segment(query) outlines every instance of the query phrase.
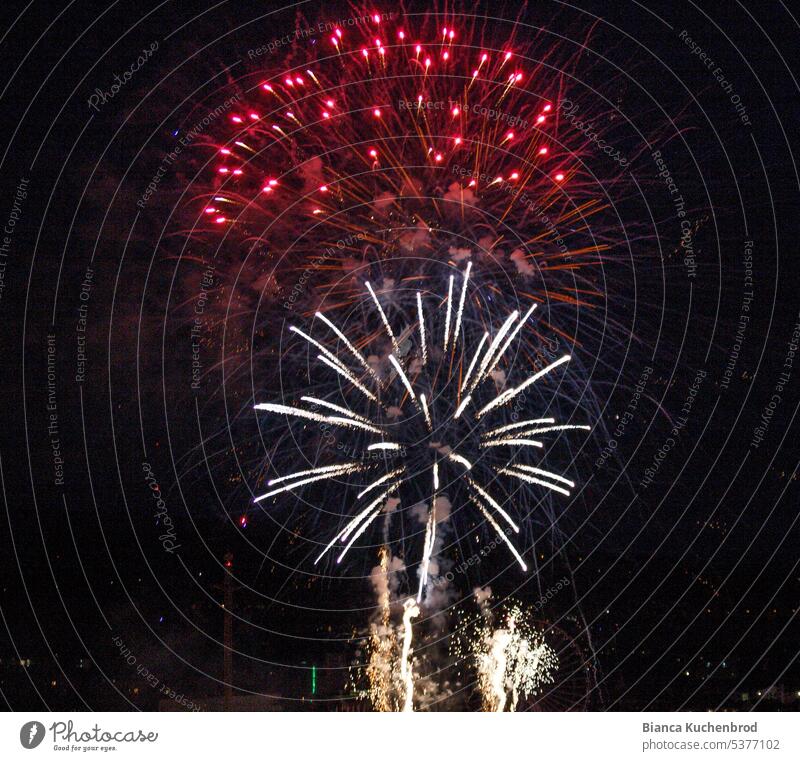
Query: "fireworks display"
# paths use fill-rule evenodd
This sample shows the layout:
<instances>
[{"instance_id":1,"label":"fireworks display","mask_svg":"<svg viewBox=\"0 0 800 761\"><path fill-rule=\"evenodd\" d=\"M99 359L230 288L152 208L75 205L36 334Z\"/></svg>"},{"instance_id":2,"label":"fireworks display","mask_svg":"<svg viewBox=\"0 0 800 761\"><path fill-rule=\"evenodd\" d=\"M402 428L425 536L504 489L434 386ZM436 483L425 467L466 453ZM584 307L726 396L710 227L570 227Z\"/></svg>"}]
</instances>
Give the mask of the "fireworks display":
<instances>
[{"instance_id":1,"label":"fireworks display","mask_svg":"<svg viewBox=\"0 0 800 761\"><path fill-rule=\"evenodd\" d=\"M793 256L797 222L793 57L798 27L783 4L706 5L421 1L140 3L120 0L99 13L87 3L27 3L4 24L5 206L0 258L0 308L11 337L3 368L9 422L1 427L0 473L11 545L4 550L0 682L7 707L28 712L95 710L490 712L792 709L800 700L796 675L794 509L798 321ZM459 738L496 741L489 733L461 732Z\"/></svg>"},{"instance_id":2,"label":"fireworks display","mask_svg":"<svg viewBox=\"0 0 800 761\"><path fill-rule=\"evenodd\" d=\"M545 641L544 635L528 623L520 606L512 605L504 612L504 620L494 629L489 622L480 627L471 646L478 676L478 683L482 698L484 710L494 712L515 711L520 699L533 696L544 686L553 682L553 673L558 665L558 659L554 651Z\"/></svg>"},{"instance_id":3,"label":"fireworks display","mask_svg":"<svg viewBox=\"0 0 800 761\"><path fill-rule=\"evenodd\" d=\"M631 244L632 228L622 240L617 209L609 202L608 187L623 188L629 181L622 165L612 164L601 184L589 165L591 140L564 113L560 99L569 88L577 57L556 45L545 48L512 28L505 39L485 41L486 31L479 20L448 13L403 17L363 12L360 23L345 29L332 21L329 34L320 39L295 41L287 68L254 69L241 82L240 97L215 127L216 144L200 165L187 228L192 239L207 241L219 261L241 246L245 258L237 263L237 302L251 294L263 324L273 323L288 311L308 314L359 298L365 282L389 276L397 283L442 273L437 263L469 259L482 266L500 303L511 293L540 305L568 307L554 329L568 338L577 328L577 309L584 304L599 306L620 283L604 283L603 255ZM599 136L609 127L603 111L591 114ZM242 280L255 268L253 288Z\"/></svg>"},{"instance_id":4,"label":"fireworks display","mask_svg":"<svg viewBox=\"0 0 800 761\"><path fill-rule=\"evenodd\" d=\"M510 495L519 490L547 490L568 497L574 482L542 466L544 441L564 431L591 429L585 424L557 423L554 417L528 417L530 404L520 407L511 423L506 411L534 385L570 361L566 354L537 370L533 368L516 385L510 382L527 358L515 346L515 339L533 316L534 306L523 315L514 310L498 328L488 323L479 341L475 334L481 323L471 315L470 263L454 285L457 276L451 274L446 297L407 291L396 297L388 315L377 292L367 282L368 302L360 307L365 330L349 337L326 316L318 314L320 326L337 339L326 343L295 327L291 328L316 355L322 373L332 373L341 381L338 402L305 395L297 406L267 402L256 404L256 410L332 427L356 436L351 459L278 475L267 482L268 490L254 499L258 504L312 484L360 477L354 510L316 558L317 563L334 547L338 564L383 512L389 520L393 510L421 503L427 506L417 599L422 600L439 524L450 516L437 513L440 494L463 494L510 551L523 571L529 568L508 534L508 529L519 535L520 527L510 513ZM401 310L404 299L413 307L408 315ZM491 492L494 486L502 491L501 503ZM372 335L370 345L363 339Z\"/></svg>"}]
</instances>

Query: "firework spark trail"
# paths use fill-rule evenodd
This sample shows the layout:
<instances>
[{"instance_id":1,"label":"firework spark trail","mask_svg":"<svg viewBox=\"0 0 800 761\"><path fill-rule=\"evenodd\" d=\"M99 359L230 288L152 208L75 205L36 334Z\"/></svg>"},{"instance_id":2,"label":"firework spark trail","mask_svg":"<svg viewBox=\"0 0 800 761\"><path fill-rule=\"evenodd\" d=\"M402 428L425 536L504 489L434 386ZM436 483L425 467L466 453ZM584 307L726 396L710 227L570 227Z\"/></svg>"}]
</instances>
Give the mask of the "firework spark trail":
<instances>
[{"instance_id":1,"label":"firework spark trail","mask_svg":"<svg viewBox=\"0 0 800 761\"><path fill-rule=\"evenodd\" d=\"M519 528L515 522L510 517L504 509L479 485L475 481L468 477L466 479L469 486L476 492L499 513L501 514L515 532L515 533L519 533Z\"/></svg>"},{"instance_id":2,"label":"firework spark trail","mask_svg":"<svg viewBox=\"0 0 800 761\"><path fill-rule=\"evenodd\" d=\"M398 710L406 692L406 686L400 675L400 647L397 640L397 633L391 623L392 581L393 574L389 549L384 544L379 551L379 566L373 569L371 576L377 594L378 614L377 619L370 625L369 655L366 673L369 685L369 694L372 705L377 711L386 712Z\"/></svg>"},{"instance_id":3,"label":"firework spark trail","mask_svg":"<svg viewBox=\"0 0 800 761\"><path fill-rule=\"evenodd\" d=\"M423 412L424 417L429 431L432 431L433 428L432 421L428 407L426 394L422 393L420 395L420 402Z\"/></svg>"},{"instance_id":4,"label":"firework spark trail","mask_svg":"<svg viewBox=\"0 0 800 761\"><path fill-rule=\"evenodd\" d=\"M320 312L316 312L315 316L328 326L344 344L350 352L376 381L380 381L374 370L355 347L347 338L336 325Z\"/></svg>"},{"instance_id":5,"label":"firework spark trail","mask_svg":"<svg viewBox=\"0 0 800 761\"><path fill-rule=\"evenodd\" d=\"M428 577L428 571L435 541L436 527L436 519L435 512L436 496L434 496L433 501L426 524L426 528L424 544L423 557L420 572L420 580L417 597L417 603L421 602L422 597Z\"/></svg>"},{"instance_id":6,"label":"firework spark trail","mask_svg":"<svg viewBox=\"0 0 800 761\"><path fill-rule=\"evenodd\" d=\"M338 540L345 541L352 531L362 522L364 518L370 514L373 509L389 496L390 490L387 490L349 521L343 530L335 536L319 555L314 562L315 566L322 558L333 546Z\"/></svg>"},{"instance_id":7,"label":"firework spark trail","mask_svg":"<svg viewBox=\"0 0 800 761\"><path fill-rule=\"evenodd\" d=\"M362 423L358 418L361 416L353 416L353 419L338 418L322 415L318 413L286 405L271 403L261 403L256 405L253 409L298 417L322 423L332 423L344 427L360 428L377 433L382 433L381 429L369 423Z\"/></svg>"},{"instance_id":8,"label":"firework spark trail","mask_svg":"<svg viewBox=\"0 0 800 761\"><path fill-rule=\"evenodd\" d=\"M538 306L534 303L520 320L505 342L498 351L485 372L486 377L491 374L519 332Z\"/></svg>"},{"instance_id":9,"label":"firework spark trail","mask_svg":"<svg viewBox=\"0 0 800 761\"><path fill-rule=\"evenodd\" d=\"M470 273L472 266L472 262L469 261L464 273L458 308L453 340L455 348L460 332L466 294Z\"/></svg>"},{"instance_id":10,"label":"firework spark trail","mask_svg":"<svg viewBox=\"0 0 800 761\"><path fill-rule=\"evenodd\" d=\"M453 485L463 484L472 502L508 548L524 571L528 565L491 513L497 514L517 534L521 529L508 512L479 482L481 477L507 476L548 491L569 496L569 492L559 484L574 486L573 482L562 477L552 478L549 471L514 461L514 457L483 462L479 454L483 450L487 455L496 448L543 449L543 442L523 437L572 430L589 430L589 425L555 425L555 418L533 418L482 430L472 422L472 448L462 451L478 453L477 459L422 437L419 444L409 444L405 429L419 416L428 434L449 436L449 426L460 425L483 378L519 333L522 326L533 311L532 307L515 327L516 311L507 318L476 365L479 352L474 352L467 379L477 367L470 383L471 392L459 400L441 397L447 414L434 430L427 394L415 392L413 383L395 354L389 354L387 359L403 392L415 402L418 412L395 424L391 441L387 439L385 423L369 414L360 414L349 408L312 396L302 396L303 401L339 414L328 415L288 405L266 403L256 405L256 409L276 414L283 414L358 432L362 437L358 446L365 452L400 452L415 459L376 477L365 487L358 489L357 501L381 486L388 485L387 490L365 507L360 507L344 528L335 534L315 562L319 561L338 542L346 542L337 559L338 564L379 515L389 494L409 483L428 497L430 503L418 574L420 579L416 600L422 602L434 549L437 523L436 502L440 486L440 455L459 467ZM349 461L281 476L270 481L269 485L290 482L256 498L256 502L299 487L378 467L380 462L364 463ZM468 265L463 278L463 288L453 325L451 287L444 322L454 344L456 332L465 334L463 353L468 352L469 336L463 329L463 314L470 269ZM474 415L476 421L485 413L503 404L522 390L566 361L570 357L562 357L514 388L498 393ZM397 340L372 288L367 286L388 336L396 346ZM432 367L429 374L449 388L448 377L439 378L442 367L450 368L450 360L442 355L439 367ZM342 363L326 349L319 360L335 369ZM421 315L422 296L416 291L412 302L416 315ZM353 342L337 333L351 354L355 351ZM432 477L427 488L419 483L428 471ZM305 339L324 349L315 339L295 329ZM417 357L425 356L426 346L416 346ZM429 382L432 393L435 381L422 379L417 375L414 382ZM489 333L484 331L479 349L487 343ZM378 414L387 408L376 399ZM454 430L459 442L458 449L463 447L462 435ZM417 333L404 331L404 342ZM360 382L352 377L349 382L358 389ZM369 441L369 436L380 436L380 441ZM487 389L480 392L485 396L492 393ZM427 332L420 329L420 340Z\"/></svg>"},{"instance_id":11,"label":"firework spark trail","mask_svg":"<svg viewBox=\"0 0 800 761\"><path fill-rule=\"evenodd\" d=\"M290 491L300 486L323 480L331 479L337 476L356 472L365 468L357 464L346 464L333 469L328 470L313 476L299 480L280 488L276 489L254 498L254 502L257 503L271 497L287 491Z\"/></svg>"},{"instance_id":12,"label":"firework spark trail","mask_svg":"<svg viewBox=\"0 0 800 761\"><path fill-rule=\"evenodd\" d=\"M505 404L538 380L546 375L557 367L571 359L568 354L563 356L529 378L517 387L505 391L478 411L476 414L477 419L495 408Z\"/></svg>"},{"instance_id":13,"label":"firework spark trail","mask_svg":"<svg viewBox=\"0 0 800 761\"><path fill-rule=\"evenodd\" d=\"M390 354L389 356L389 360L397 372L403 384L412 400L416 401L416 395L411 384L402 367L394 355Z\"/></svg>"},{"instance_id":14,"label":"firework spark trail","mask_svg":"<svg viewBox=\"0 0 800 761\"><path fill-rule=\"evenodd\" d=\"M426 338L424 314L421 295L419 291L416 294L420 335L420 342L422 350L422 365L426 366L428 357L427 352L427 342Z\"/></svg>"},{"instance_id":15,"label":"firework spark trail","mask_svg":"<svg viewBox=\"0 0 800 761\"><path fill-rule=\"evenodd\" d=\"M412 624L412 619L418 617L420 613L420 609L414 600L410 598L404 603L403 626L403 642L400 666L400 674L405 686L405 694L402 711L407 712L413 711L413 699L414 687L413 666L411 662L413 633Z\"/></svg>"},{"instance_id":16,"label":"firework spark trail","mask_svg":"<svg viewBox=\"0 0 800 761\"><path fill-rule=\"evenodd\" d=\"M574 482L553 472L526 465L522 464L514 464L514 468L543 476L562 483L574 488L575 484Z\"/></svg>"},{"instance_id":17,"label":"firework spark trail","mask_svg":"<svg viewBox=\"0 0 800 761\"><path fill-rule=\"evenodd\" d=\"M564 425L555 425L544 427L534 427L520 431L515 432L514 436L528 436L536 434L548 433L553 431L574 430L591 430L590 426L582 425L573 425L568 424Z\"/></svg>"},{"instance_id":18,"label":"firework spark trail","mask_svg":"<svg viewBox=\"0 0 800 761\"><path fill-rule=\"evenodd\" d=\"M492 359L496 349L518 316L518 312L514 311L508 317L488 347L480 364L477 372L469 390L473 392L483 379L489 363Z\"/></svg>"},{"instance_id":19,"label":"firework spark trail","mask_svg":"<svg viewBox=\"0 0 800 761\"><path fill-rule=\"evenodd\" d=\"M446 318L444 330L443 349L447 351L449 343L450 329L452 306L452 297L454 280L454 276L450 275L446 302L447 306L446 314Z\"/></svg>"},{"instance_id":20,"label":"firework spark trail","mask_svg":"<svg viewBox=\"0 0 800 761\"><path fill-rule=\"evenodd\" d=\"M384 326L392 344L395 353L399 355L400 353L399 347L397 343L396 337L393 331L385 313L370 282L366 280L365 284L376 306Z\"/></svg>"},{"instance_id":21,"label":"firework spark trail","mask_svg":"<svg viewBox=\"0 0 800 761\"><path fill-rule=\"evenodd\" d=\"M341 369L338 365L328 360L326 356L320 355L318 359L342 376L355 388L371 400L377 402L377 397L355 378L349 371Z\"/></svg>"},{"instance_id":22,"label":"firework spark trail","mask_svg":"<svg viewBox=\"0 0 800 761\"><path fill-rule=\"evenodd\" d=\"M485 441L480 445L484 448L504 446L525 446L539 448L543 448L543 443L536 440L517 438L504 438L502 439Z\"/></svg>"},{"instance_id":23,"label":"firework spark trail","mask_svg":"<svg viewBox=\"0 0 800 761\"><path fill-rule=\"evenodd\" d=\"M483 434L487 437L495 436L519 428L532 425L547 424L551 424L555 422L555 418L541 418L515 422L501 426Z\"/></svg>"},{"instance_id":24,"label":"firework spark trail","mask_svg":"<svg viewBox=\"0 0 800 761\"><path fill-rule=\"evenodd\" d=\"M490 675L489 680L495 703L494 712L503 712L507 701L505 685L508 658L507 653L508 644L511 638L509 632L502 630L493 632L490 651L485 656L480 668L487 671Z\"/></svg>"},{"instance_id":25,"label":"firework spark trail","mask_svg":"<svg viewBox=\"0 0 800 761\"><path fill-rule=\"evenodd\" d=\"M361 498L366 494L373 489L389 480L395 476L401 474L405 469L404 467L400 467L382 476L367 486L357 495L357 499Z\"/></svg>"},{"instance_id":26,"label":"firework spark trail","mask_svg":"<svg viewBox=\"0 0 800 761\"><path fill-rule=\"evenodd\" d=\"M483 336L474 353L466 374L465 374L460 387L460 391L462 391L466 388L480 354L482 348L489 336L488 332L483 334Z\"/></svg>"},{"instance_id":27,"label":"firework spark trail","mask_svg":"<svg viewBox=\"0 0 800 761\"><path fill-rule=\"evenodd\" d=\"M497 473L510 476L529 483L542 486L566 496L570 496L570 491L542 479L531 476L521 472L518 472L512 468L500 468Z\"/></svg>"}]
</instances>

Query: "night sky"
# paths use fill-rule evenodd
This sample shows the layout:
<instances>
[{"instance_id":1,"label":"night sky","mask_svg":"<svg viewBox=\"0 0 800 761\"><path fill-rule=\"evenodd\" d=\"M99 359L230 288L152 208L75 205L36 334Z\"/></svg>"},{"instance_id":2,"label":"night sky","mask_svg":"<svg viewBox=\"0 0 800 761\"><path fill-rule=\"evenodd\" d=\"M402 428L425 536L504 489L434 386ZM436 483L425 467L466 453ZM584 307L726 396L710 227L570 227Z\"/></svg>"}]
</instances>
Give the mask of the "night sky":
<instances>
[{"instance_id":1,"label":"night sky","mask_svg":"<svg viewBox=\"0 0 800 761\"><path fill-rule=\"evenodd\" d=\"M284 363L287 327L303 318L282 308L301 269L275 256L299 231L294 217L273 233L250 219L225 237L213 224L193 227L213 189L216 146L236 109L225 100L273 74L302 64L301 52L329 43L327 32L283 44L293 30L359 16L355 6L308 1L290 9L264 2L89 3L9 5L3 9L0 319L2 323L0 470L3 500L0 602L0 694L6 710L217 710L225 704L225 640L232 642L230 706L274 710L370 710L355 684L376 602L369 574L378 561L379 530L345 564L312 565L315 548L331 531L306 505L341 508L341 495L322 485L258 510L251 503L277 468L302 464L293 451L281 456L277 429L252 415L253 402L300 397L306 386L306 362ZM447 649L463 616L477 614L472 589L490 584L497 604L512 599L528 609L561 658L556 680L519 710L798 710L800 703L798 412L800 377L800 218L798 22L783 3L671 3L601 3L375 4L367 10L394 15L389 28L414 27L431 10L460 30L462 13L486 15L467 55L504 43L510 29L571 78L562 94L628 162L624 168L586 139L580 150L606 202L592 219L604 248L602 267L581 270L596 293L584 305L548 304L546 315L581 359L573 381L594 420L592 436L568 444L571 477L582 485L573 498L530 512L523 545L534 566L524 574L502 548L469 561L492 536L473 519L457 527L447 567L457 569L444 609L425 612L419 623L420 670L440 669L449 693L429 706L435 710L477 710L473 676ZM191 128L223 106L195 138ZM410 569L398 594L414 593ZM225 597L233 614L226 632Z\"/></svg>"}]
</instances>

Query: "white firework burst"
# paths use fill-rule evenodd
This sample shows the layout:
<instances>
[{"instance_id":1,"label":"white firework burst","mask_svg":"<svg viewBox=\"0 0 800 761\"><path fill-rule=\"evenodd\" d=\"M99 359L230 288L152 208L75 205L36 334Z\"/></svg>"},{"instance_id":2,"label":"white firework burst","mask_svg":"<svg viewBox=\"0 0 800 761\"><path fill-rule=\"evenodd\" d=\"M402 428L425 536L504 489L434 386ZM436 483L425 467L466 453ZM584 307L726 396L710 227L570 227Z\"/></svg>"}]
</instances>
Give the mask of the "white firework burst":
<instances>
[{"instance_id":1,"label":"white firework burst","mask_svg":"<svg viewBox=\"0 0 800 761\"><path fill-rule=\"evenodd\" d=\"M333 371L342 385L343 404L304 394L297 405L259 403L254 409L317 423L358 437L357 457L281 475L268 481L269 490L254 499L257 503L320 482L360 475L372 480L358 486L354 510L316 558L316 564L334 549L339 564L384 511L393 510L403 489L411 485L427 507L423 545L420 560L418 601L423 595L436 545L438 524L448 517L436 513L445 489L460 490L502 541L524 571L527 562L508 534L521 532L509 502L491 493L504 478L522 486L568 497L576 483L529 460L544 448L548 436L570 430L591 430L589 425L560 424L551 416L509 421L500 415L514 402L517 411L526 390L571 360L567 354L532 372L514 387L497 381L500 362L510 363L509 351L532 318L535 303L523 314L514 310L495 333L486 329L478 342L466 321L471 265L461 273L460 288L451 275L446 298L414 291L401 331L391 321L395 300L381 304L381 290L366 282L375 331L387 349L384 362L375 356L365 357L361 349L369 342L370 330L350 337L327 316L317 313L326 335L318 338L298 328L291 328L315 353L325 372Z\"/></svg>"}]
</instances>

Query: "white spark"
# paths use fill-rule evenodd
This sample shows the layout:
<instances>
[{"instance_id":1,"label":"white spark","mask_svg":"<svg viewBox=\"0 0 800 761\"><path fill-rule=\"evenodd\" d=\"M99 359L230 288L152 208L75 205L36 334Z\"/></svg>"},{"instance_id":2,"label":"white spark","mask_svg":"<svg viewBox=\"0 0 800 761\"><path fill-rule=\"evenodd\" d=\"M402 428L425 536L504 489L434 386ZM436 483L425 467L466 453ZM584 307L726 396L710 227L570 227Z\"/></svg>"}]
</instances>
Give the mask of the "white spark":
<instances>
[{"instance_id":1,"label":"white spark","mask_svg":"<svg viewBox=\"0 0 800 761\"><path fill-rule=\"evenodd\" d=\"M463 466L469 471L472 467L472 463L466 458L456 453L448 453L448 459L459 464Z\"/></svg>"},{"instance_id":2,"label":"white spark","mask_svg":"<svg viewBox=\"0 0 800 761\"><path fill-rule=\"evenodd\" d=\"M361 354L338 327L321 312L316 312L315 316L321 320L332 329L337 336L344 344L357 360L375 379L379 381L378 377L373 368L368 363Z\"/></svg>"},{"instance_id":3,"label":"white spark","mask_svg":"<svg viewBox=\"0 0 800 761\"><path fill-rule=\"evenodd\" d=\"M316 565L338 540L346 540L350 533L355 530L364 518L383 500L391 493L391 488L384 492L348 522L343 530L336 534L331 541L323 550L313 563Z\"/></svg>"},{"instance_id":4,"label":"white spark","mask_svg":"<svg viewBox=\"0 0 800 761\"><path fill-rule=\"evenodd\" d=\"M575 488L575 483L572 481L562 476L552 472L527 465L514 463L513 467L517 469L544 476L566 484L571 487Z\"/></svg>"},{"instance_id":5,"label":"white spark","mask_svg":"<svg viewBox=\"0 0 800 761\"><path fill-rule=\"evenodd\" d=\"M380 304L370 282L367 281L365 284L377 308L384 325L392 343L395 352L399 354L399 348L396 339L385 313Z\"/></svg>"},{"instance_id":6,"label":"white spark","mask_svg":"<svg viewBox=\"0 0 800 761\"><path fill-rule=\"evenodd\" d=\"M447 307L445 325L443 347L445 351L448 349L451 318L452 295L454 278L452 274L449 279L449 283L447 301Z\"/></svg>"},{"instance_id":7,"label":"white spark","mask_svg":"<svg viewBox=\"0 0 800 761\"><path fill-rule=\"evenodd\" d=\"M387 499L389 494L396 488L397 484L394 483L376 498L356 516L356 520L347 525L343 531L339 535L342 540L346 540L353 530L355 530L363 517L380 505L382 508L382 503Z\"/></svg>"},{"instance_id":8,"label":"white spark","mask_svg":"<svg viewBox=\"0 0 800 761\"><path fill-rule=\"evenodd\" d=\"M543 443L539 441L527 439L515 438L505 438L498 440L491 440L480 443L480 446L486 448L500 446L529 446L539 448L543 448Z\"/></svg>"},{"instance_id":9,"label":"white spark","mask_svg":"<svg viewBox=\"0 0 800 761\"><path fill-rule=\"evenodd\" d=\"M256 410L266 411L278 414L284 414L311 420L317 422L326 423L348 428L358 428L376 433L384 433L381 429L369 423L364 423L359 420L348 418L332 416L328 416L299 408L279 404L269 403L261 403L254 406Z\"/></svg>"},{"instance_id":10,"label":"white spark","mask_svg":"<svg viewBox=\"0 0 800 761\"><path fill-rule=\"evenodd\" d=\"M474 353L466 374L463 379L459 390L463 392L466 387L476 363L480 355L481 349L489 336L489 332L485 332L477 348Z\"/></svg>"},{"instance_id":11,"label":"white spark","mask_svg":"<svg viewBox=\"0 0 800 761\"><path fill-rule=\"evenodd\" d=\"M433 486L434 490L439 490L439 470L438 461L434 461L433 468Z\"/></svg>"},{"instance_id":12,"label":"white spark","mask_svg":"<svg viewBox=\"0 0 800 761\"><path fill-rule=\"evenodd\" d=\"M404 603L403 626L403 643L400 667L401 676L406 688L403 709L404 713L413 711L413 680L412 665L410 661L412 637L413 635L411 622L412 618L419 616L420 610L414 600L410 598Z\"/></svg>"},{"instance_id":13,"label":"white spark","mask_svg":"<svg viewBox=\"0 0 800 761\"><path fill-rule=\"evenodd\" d=\"M343 369L336 364L328 360L324 355L320 355L318 359L341 375L357 389L371 400L377 402L377 397L362 384L348 371Z\"/></svg>"},{"instance_id":14,"label":"white spark","mask_svg":"<svg viewBox=\"0 0 800 761\"><path fill-rule=\"evenodd\" d=\"M562 494L565 496L570 496L570 492L547 481L528 475L523 472L518 472L508 468L498 468L498 473L511 476L532 484L540 485Z\"/></svg>"},{"instance_id":15,"label":"white spark","mask_svg":"<svg viewBox=\"0 0 800 761\"><path fill-rule=\"evenodd\" d=\"M544 427L536 427L517 432L515 435L522 436L528 436L536 434L545 433L556 431L569 430L591 430L591 427L586 425L576 425L567 424L563 425L556 425Z\"/></svg>"},{"instance_id":16,"label":"white spark","mask_svg":"<svg viewBox=\"0 0 800 761\"><path fill-rule=\"evenodd\" d=\"M436 498L434 494L433 502L433 506L429 514L426 530L420 576L420 582L418 591L417 602L420 602L428 576L428 571L435 540L436 519L435 518L435 506Z\"/></svg>"},{"instance_id":17,"label":"white spark","mask_svg":"<svg viewBox=\"0 0 800 761\"><path fill-rule=\"evenodd\" d=\"M380 442L372 444L367 447L367 451L386 450L398 450L402 449L401 445L397 443L389 442Z\"/></svg>"},{"instance_id":18,"label":"white spark","mask_svg":"<svg viewBox=\"0 0 800 761\"><path fill-rule=\"evenodd\" d=\"M461 325L464 305L468 282L472 265L472 261L469 261L465 270L459 302L456 323L454 331L453 341L455 347L459 336Z\"/></svg>"},{"instance_id":19,"label":"white spark","mask_svg":"<svg viewBox=\"0 0 800 761\"><path fill-rule=\"evenodd\" d=\"M570 355L565 355L560 358L532 376L515 388L506 390L476 413L476 418L480 418L484 414L489 411L508 402L515 396L557 367L571 359Z\"/></svg>"},{"instance_id":20,"label":"white spark","mask_svg":"<svg viewBox=\"0 0 800 761\"><path fill-rule=\"evenodd\" d=\"M406 466L402 466L394 470L377 479L362 490L357 496L358 500L366 494L374 488L384 483L402 472Z\"/></svg>"},{"instance_id":21,"label":"white spark","mask_svg":"<svg viewBox=\"0 0 800 761\"><path fill-rule=\"evenodd\" d=\"M290 326L289 330L299 335L307 341L319 349L323 354L331 362L338 366L342 370L348 373L350 372L343 362L319 342L295 326Z\"/></svg>"},{"instance_id":22,"label":"white spark","mask_svg":"<svg viewBox=\"0 0 800 761\"><path fill-rule=\"evenodd\" d=\"M485 374L488 375L493 371L497 364L508 348L525 323L537 307L535 303L522 318L516 326L496 355L494 359L487 369Z\"/></svg>"},{"instance_id":23,"label":"white spark","mask_svg":"<svg viewBox=\"0 0 800 761\"><path fill-rule=\"evenodd\" d=\"M334 470L338 470L349 465L355 465L359 463L342 463L344 464L339 464L320 467L301 471L269 480L266 485L270 486L282 482L309 475L324 473Z\"/></svg>"},{"instance_id":24,"label":"white spark","mask_svg":"<svg viewBox=\"0 0 800 761\"><path fill-rule=\"evenodd\" d=\"M467 483L494 508L498 512L499 512L508 523L515 533L519 533L520 529L507 513L491 495L475 482L467 476Z\"/></svg>"},{"instance_id":25,"label":"white spark","mask_svg":"<svg viewBox=\"0 0 800 761\"><path fill-rule=\"evenodd\" d=\"M359 415L348 409L335 404L328 401L308 396L302 396L301 400L312 404L316 404L338 412L343 415L347 416L365 423L372 423L369 419Z\"/></svg>"},{"instance_id":26,"label":"white spark","mask_svg":"<svg viewBox=\"0 0 800 761\"><path fill-rule=\"evenodd\" d=\"M529 425L548 424L556 422L554 418L543 418L539 419L535 419L517 422L502 426L487 432L483 435L488 437L491 436L495 436L505 432Z\"/></svg>"},{"instance_id":27,"label":"white spark","mask_svg":"<svg viewBox=\"0 0 800 761\"><path fill-rule=\"evenodd\" d=\"M509 539L504 531L500 527L490 514L479 501L473 499L473 501L499 536L503 539L520 565L523 571L527 571L527 566L519 553Z\"/></svg>"},{"instance_id":28,"label":"white spark","mask_svg":"<svg viewBox=\"0 0 800 761\"><path fill-rule=\"evenodd\" d=\"M497 347L503 339L513 323L518 318L518 313L515 309L508 317L488 347L473 381L470 390L474 390L486 375L486 371L489 363L493 357Z\"/></svg>"},{"instance_id":29,"label":"white spark","mask_svg":"<svg viewBox=\"0 0 800 761\"><path fill-rule=\"evenodd\" d=\"M420 339L422 351L422 363L424 367L427 363L427 351L424 316L421 295L419 291L417 291L416 296L417 303L420 334Z\"/></svg>"},{"instance_id":30,"label":"white spark","mask_svg":"<svg viewBox=\"0 0 800 761\"><path fill-rule=\"evenodd\" d=\"M338 470L333 470L289 484L285 486L266 493L254 499L255 503L284 492L293 490L297 487L321 480L325 480L336 476L354 472L364 466L347 465Z\"/></svg>"},{"instance_id":31,"label":"white spark","mask_svg":"<svg viewBox=\"0 0 800 761\"><path fill-rule=\"evenodd\" d=\"M428 429L432 432L432 422L427 403L426 395L421 393L419 398Z\"/></svg>"},{"instance_id":32,"label":"white spark","mask_svg":"<svg viewBox=\"0 0 800 761\"><path fill-rule=\"evenodd\" d=\"M368 527L380 513L382 508L378 508L374 513L372 513L356 532L350 540L336 560L337 564L339 564L358 538L365 532Z\"/></svg>"},{"instance_id":33,"label":"white spark","mask_svg":"<svg viewBox=\"0 0 800 761\"><path fill-rule=\"evenodd\" d=\"M412 399L412 400L416 400L416 396L410 382L407 377L400 364L394 355L390 353L389 360L396 370L402 382Z\"/></svg>"},{"instance_id":34,"label":"white spark","mask_svg":"<svg viewBox=\"0 0 800 761\"><path fill-rule=\"evenodd\" d=\"M468 394L462 401L457 408L454 414L454 419L458 419L464 410L468 405L472 399L471 395Z\"/></svg>"}]
</instances>

